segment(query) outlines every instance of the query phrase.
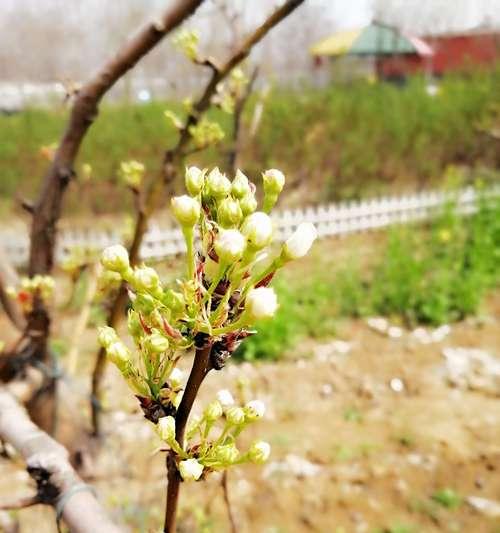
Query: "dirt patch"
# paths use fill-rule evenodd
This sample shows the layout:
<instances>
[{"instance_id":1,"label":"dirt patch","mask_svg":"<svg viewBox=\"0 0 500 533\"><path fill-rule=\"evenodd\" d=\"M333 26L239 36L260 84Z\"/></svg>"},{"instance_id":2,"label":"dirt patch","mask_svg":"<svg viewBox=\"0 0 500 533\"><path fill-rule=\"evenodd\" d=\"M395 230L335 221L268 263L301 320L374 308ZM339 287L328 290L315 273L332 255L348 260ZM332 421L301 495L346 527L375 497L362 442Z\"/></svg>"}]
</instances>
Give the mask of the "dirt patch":
<instances>
[{"instance_id":1,"label":"dirt patch","mask_svg":"<svg viewBox=\"0 0 500 533\"><path fill-rule=\"evenodd\" d=\"M306 342L295 351L300 356L277 363L230 365L221 372L209 376L202 390L203 401L212 398L220 388L243 389L245 396L262 398L268 405L268 416L244 435L242 449L256 436L268 440L274 448L270 462L264 467L241 467L230 471L229 482L240 533L285 533L306 532L339 533L385 531L396 532L432 532L500 533L500 520L492 505L489 512L472 507L465 499L472 496L498 502L500 498L500 402L494 394L452 387L445 377L444 348L457 347L481 349L497 358L500 341L500 293L486 305L487 315L452 326L450 334L438 342L423 344L407 332L393 339L370 329L364 321L347 321L339 326L338 336L349 344ZM159 444L116 372L110 368L106 380L106 433L101 452L94 465L94 480L101 496L116 518L138 533L158 531L162 520L165 481L163 453L152 453ZM224 532L228 530L219 477L215 475L204 483L187 484L182 487L181 531ZM29 481L21 465L0 459L0 494L26 493ZM51 509L34 509L20 512L21 532L54 532ZM64 384L81 396L81 408L73 420L86 421L87 413L84 401L87 382L71 382ZM431 497L448 487L460 498L454 503L439 503Z\"/></svg>"}]
</instances>

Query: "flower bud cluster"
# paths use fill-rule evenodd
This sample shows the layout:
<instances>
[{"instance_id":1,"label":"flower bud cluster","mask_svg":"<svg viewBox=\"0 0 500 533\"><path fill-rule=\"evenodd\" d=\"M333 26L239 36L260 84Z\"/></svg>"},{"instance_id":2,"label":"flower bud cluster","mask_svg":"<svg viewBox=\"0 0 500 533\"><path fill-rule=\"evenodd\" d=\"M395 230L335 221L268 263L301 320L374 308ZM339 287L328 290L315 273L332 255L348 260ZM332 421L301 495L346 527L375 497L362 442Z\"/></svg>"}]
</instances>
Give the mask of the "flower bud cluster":
<instances>
[{"instance_id":1,"label":"flower bud cluster","mask_svg":"<svg viewBox=\"0 0 500 533\"><path fill-rule=\"evenodd\" d=\"M134 160L129 160L121 163L119 173L120 178L125 184L133 189L137 190L140 188L145 172L145 166L141 163Z\"/></svg>"},{"instance_id":2,"label":"flower bud cluster","mask_svg":"<svg viewBox=\"0 0 500 533\"><path fill-rule=\"evenodd\" d=\"M55 285L55 281L51 276L45 275L36 275L32 278L24 277L21 279L19 287L8 287L7 292L9 296L17 300L24 313L28 313L32 311L35 297L41 298L46 303L49 301L53 294Z\"/></svg>"},{"instance_id":3,"label":"flower bud cluster","mask_svg":"<svg viewBox=\"0 0 500 533\"><path fill-rule=\"evenodd\" d=\"M187 442L182 444L176 441L176 430L175 419L171 416L164 417L159 420L156 429L157 435L175 451L179 457L178 468L183 481L195 481L205 476L210 472L227 468L234 465L249 463L262 464L267 460L270 454L270 445L263 441L255 441L246 452L242 452L237 448L236 439L246 427L264 416L265 410L265 404L257 399L242 405L236 405L232 394L226 390L220 390L216 398L206 406L201 416L192 421L187 433Z\"/></svg>"},{"instance_id":4,"label":"flower bud cluster","mask_svg":"<svg viewBox=\"0 0 500 533\"><path fill-rule=\"evenodd\" d=\"M277 296L269 284L276 272L288 262L306 254L317 236L313 224L302 224L283 245L273 245L273 223L267 211L275 204L285 182L284 175L276 169L263 173L264 203L260 209L255 195L256 187L240 170L231 180L217 168L202 169L192 166L185 171L186 194L172 199L171 206L173 214L180 225L186 242L186 275L171 286L165 286L154 268L144 265L131 265L127 251L120 245L111 246L103 252L101 261L106 272L118 278L127 288L130 298L127 326L135 347L128 349L111 328L102 328L98 337L109 358L117 367L141 401L141 406L152 406L153 414L149 419L158 422L158 413L174 414L172 418L158 423L158 431L176 454L181 475L185 479L199 479L206 472L247 461L262 463L269 454L269 445L257 441L245 454L236 449L236 438L246 426L264 415L264 406L258 400L237 406L229 391L221 391L216 399L208 405L199 419L190 422L186 432L187 443L176 442L172 426L183 392L184 379L176 366L183 353L201 341L211 347L210 360L212 368L219 369L244 338L254 333L253 328L257 321L272 318L278 308ZM211 431L218 427L219 435L211 439Z\"/></svg>"}]
</instances>

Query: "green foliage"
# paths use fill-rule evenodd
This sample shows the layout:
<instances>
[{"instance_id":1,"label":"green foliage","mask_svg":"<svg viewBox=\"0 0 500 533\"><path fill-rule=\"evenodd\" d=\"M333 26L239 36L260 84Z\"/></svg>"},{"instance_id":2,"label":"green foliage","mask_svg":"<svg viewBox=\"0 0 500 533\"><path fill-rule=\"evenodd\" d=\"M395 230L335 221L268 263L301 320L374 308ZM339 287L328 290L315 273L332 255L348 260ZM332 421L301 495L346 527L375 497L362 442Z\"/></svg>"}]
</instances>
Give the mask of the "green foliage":
<instances>
[{"instance_id":1,"label":"green foliage","mask_svg":"<svg viewBox=\"0 0 500 533\"><path fill-rule=\"evenodd\" d=\"M500 83L500 68L491 72L478 72L465 76L451 75L442 81L439 94L433 97L427 94L424 80L415 77L403 89L389 84L357 81L349 85L333 85L324 89L302 88L301 92L277 89L267 98L261 125L255 138L247 142L242 158L249 175L259 175L262 168L281 167L298 182L306 177L311 200L340 199L376 194L388 189L407 188L408 184L427 185L439 181L449 163L494 168L498 165L498 150L495 138L482 132L495 114L496 89ZM111 195L109 185L116 182L120 163L133 158L143 163L151 174L161 165L160 154L175 142L179 131L163 114L166 109L180 117L185 115L186 109L180 102L151 102L146 104L104 105L84 144L76 167L79 172L83 163L90 163L93 168L91 183L76 195L68 195L67 210L81 209L83 204L97 211L120 211L131 204L130 195L122 188L114 188ZM16 193L31 197L48 163L39 153L41 147L50 145L59 138L67 118L68 109L51 110L28 109L18 114L0 117L0 197L11 197ZM192 161L200 166L211 166L220 161L220 151L226 147L224 140L221 148L211 148L194 156ZM226 139L230 139L232 118L218 108L209 112L206 120L219 122ZM254 106L249 104L245 123L250 121Z\"/></svg>"},{"instance_id":2,"label":"green foliage","mask_svg":"<svg viewBox=\"0 0 500 533\"><path fill-rule=\"evenodd\" d=\"M487 291L500 282L500 198L490 199L482 198L476 214L465 219L457 213L452 205L447 206L441 215L427 227L401 227L390 230L386 247L367 268L362 268L351 258L344 267L332 273L330 268L309 269L307 276L275 284L280 304L277 315L271 320L257 325L259 334L244 341L234 357L247 360L262 359L277 359L303 337L321 337L334 335L336 319L345 316L362 317L372 315L399 317L409 324L424 323L436 325L458 320L477 312Z\"/></svg>"},{"instance_id":3,"label":"green foliage","mask_svg":"<svg viewBox=\"0 0 500 533\"><path fill-rule=\"evenodd\" d=\"M500 199L481 199L479 212L465 221L455 211L453 206L448 206L442 215L428 229L416 230L412 227L398 228L390 232L387 248L368 276L364 277L357 271L350 268L340 272L335 283L336 298L339 311L354 316L373 314L401 316L408 324L425 323L436 325L461 319L468 315L476 313L486 291L498 284L500 276L499 262L500 254Z\"/></svg>"},{"instance_id":4,"label":"green foliage","mask_svg":"<svg viewBox=\"0 0 500 533\"><path fill-rule=\"evenodd\" d=\"M456 509L461 506L463 500L461 496L456 493L453 489L449 488L445 488L435 492L432 496L432 500L436 502L443 507L450 509Z\"/></svg>"},{"instance_id":5,"label":"green foliage","mask_svg":"<svg viewBox=\"0 0 500 533\"><path fill-rule=\"evenodd\" d=\"M306 336L313 337L332 333L334 329L333 318L329 296L331 292L329 284L318 279L313 279L309 281L292 285L284 281L277 282L273 285L277 293L280 307L273 319L256 324L258 334L245 340L235 354L235 358L248 360L265 359L272 360L277 359L300 339ZM321 323L317 317L322 317Z\"/></svg>"}]
</instances>

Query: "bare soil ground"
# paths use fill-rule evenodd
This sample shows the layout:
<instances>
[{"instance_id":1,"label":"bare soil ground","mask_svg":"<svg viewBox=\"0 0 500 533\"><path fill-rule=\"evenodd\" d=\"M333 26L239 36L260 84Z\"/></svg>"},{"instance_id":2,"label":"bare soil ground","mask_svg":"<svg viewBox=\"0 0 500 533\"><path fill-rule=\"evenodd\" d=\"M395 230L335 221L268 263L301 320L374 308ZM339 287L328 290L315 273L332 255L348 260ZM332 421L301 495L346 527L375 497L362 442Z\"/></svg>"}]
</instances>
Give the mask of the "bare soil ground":
<instances>
[{"instance_id":1,"label":"bare soil ground","mask_svg":"<svg viewBox=\"0 0 500 533\"><path fill-rule=\"evenodd\" d=\"M488 301L486 316L453 325L451 334L440 342L423 345L407 334L393 340L369 329L364 321L348 320L341 324L337 335L353 346L349 354L339 354L334 342L303 342L286 361L253 365L232 363L222 371L208 376L202 390L201 401L211 399L220 388L239 389L247 398L259 397L268 403L267 416L243 435L242 449L258 436L272 443L272 457L266 467L242 466L229 472L231 498L240 533L371 533L378 530L393 533L425 532L500 533L500 516L476 510L464 499L474 496L500 502L500 413L498 397L479 391L453 389L443 376L443 347L477 347L498 356L500 341L500 294ZM106 380L105 437L92 469L93 481L110 512L132 532L155 532L161 529L165 483L164 454L154 452L159 443L114 369L109 369ZM213 474L206 482L186 484L182 487L181 532L229 532L219 475ZM31 484L22 464L0 458L0 495L26 494ZM38 508L20 511L21 533L55 531L51 509ZM85 382L70 381L63 384L63 394L80 394L81 406L71 414L71 423L64 422L65 430L86 421ZM448 487L465 500L456 508L448 508L432 500L433 494Z\"/></svg>"}]
</instances>

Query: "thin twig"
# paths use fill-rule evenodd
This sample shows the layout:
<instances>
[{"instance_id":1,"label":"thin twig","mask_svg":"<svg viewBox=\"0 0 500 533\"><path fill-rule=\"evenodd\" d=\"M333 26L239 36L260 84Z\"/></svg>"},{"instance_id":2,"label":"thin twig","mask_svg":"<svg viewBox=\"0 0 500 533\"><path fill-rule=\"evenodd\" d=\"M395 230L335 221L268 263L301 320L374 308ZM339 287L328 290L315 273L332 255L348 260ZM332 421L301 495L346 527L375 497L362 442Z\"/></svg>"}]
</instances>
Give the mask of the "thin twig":
<instances>
[{"instance_id":1,"label":"thin twig","mask_svg":"<svg viewBox=\"0 0 500 533\"><path fill-rule=\"evenodd\" d=\"M39 496L37 494L21 497L15 500L9 501L0 501L0 510L17 510L27 508L36 505L41 504L42 502Z\"/></svg>"},{"instance_id":2,"label":"thin twig","mask_svg":"<svg viewBox=\"0 0 500 533\"><path fill-rule=\"evenodd\" d=\"M237 525L229 495L228 478L228 472L227 470L223 472L221 480L221 485L224 499L227 511L230 528L231 533L238 533Z\"/></svg>"},{"instance_id":3,"label":"thin twig","mask_svg":"<svg viewBox=\"0 0 500 533\"><path fill-rule=\"evenodd\" d=\"M193 404L202 382L210 370L210 362L211 344L209 343L201 347L198 347L195 354L193 364L180 405L175 416L176 428L176 441L183 446L186 426ZM166 504L164 533L175 533L176 529L176 518L178 501L181 479L176 465L174 452L168 452L166 462L168 483Z\"/></svg>"}]
</instances>

